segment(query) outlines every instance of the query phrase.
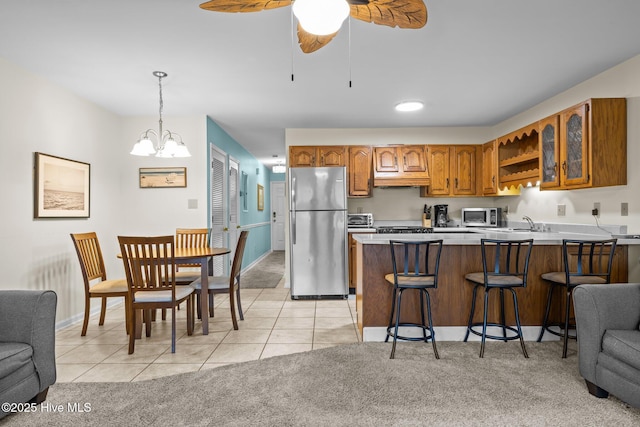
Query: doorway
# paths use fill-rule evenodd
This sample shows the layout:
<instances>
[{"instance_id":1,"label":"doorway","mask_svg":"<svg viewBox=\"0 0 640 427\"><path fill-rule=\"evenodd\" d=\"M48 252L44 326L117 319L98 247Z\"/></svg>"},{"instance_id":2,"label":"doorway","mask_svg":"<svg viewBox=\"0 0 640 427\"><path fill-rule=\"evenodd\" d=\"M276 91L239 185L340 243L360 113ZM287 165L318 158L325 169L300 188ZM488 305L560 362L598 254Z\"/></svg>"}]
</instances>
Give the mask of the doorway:
<instances>
[{"instance_id":1,"label":"doorway","mask_svg":"<svg viewBox=\"0 0 640 427\"><path fill-rule=\"evenodd\" d=\"M273 251L284 251L285 249L285 200L285 181L272 181L270 191L271 197L271 201L270 205L272 209L271 216L272 225L271 230L271 246Z\"/></svg>"},{"instance_id":2,"label":"doorway","mask_svg":"<svg viewBox=\"0 0 640 427\"><path fill-rule=\"evenodd\" d=\"M211 245L215 247L226 247L227 227L227 183L227 171L226 154L211 145L210 151L211 161L210 177L211 205ZM213 257L212 266L212 274L216 276L222 276L226 273L229 257L226 255Z\"/></svg>"}]
</instances>

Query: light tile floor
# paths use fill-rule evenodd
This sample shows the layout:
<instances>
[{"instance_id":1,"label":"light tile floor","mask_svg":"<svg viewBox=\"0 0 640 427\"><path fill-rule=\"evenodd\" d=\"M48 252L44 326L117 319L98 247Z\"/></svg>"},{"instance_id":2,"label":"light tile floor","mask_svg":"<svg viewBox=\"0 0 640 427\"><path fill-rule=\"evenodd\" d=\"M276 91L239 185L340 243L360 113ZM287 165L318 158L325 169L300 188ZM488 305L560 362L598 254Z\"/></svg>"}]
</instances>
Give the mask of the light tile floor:
<instances>
[{"instance_id":1,"label":"light tile floor","mask_svg":"<svg viewBox=\"0 0 640 427\"><path fill-rule=\"evenodd\" d=\"M86 337L80 337L81 324L75 324L56 333L57 382L126 382L143 380L180 373L213 368L228 364L259 359L361 341L356 325L355 300L292 300L282 280L275 289L241 289L241 299L245 320L239 322L239 330L233 330L229 312L228 295L215 295L215 317L209 320L209 335L203 336L198 319L193 336L188 336L186 332L186 310L184 306L176 314L176 353L171 354L171 316L169 312L166 321L158 320L153 323L151 338L144 337L136 342L134 354L128 355L128 338L124 329L124 309L122 305L108 309L104 326L98 326L98 315L91 317Z\"/></svg>"}]
</instances>

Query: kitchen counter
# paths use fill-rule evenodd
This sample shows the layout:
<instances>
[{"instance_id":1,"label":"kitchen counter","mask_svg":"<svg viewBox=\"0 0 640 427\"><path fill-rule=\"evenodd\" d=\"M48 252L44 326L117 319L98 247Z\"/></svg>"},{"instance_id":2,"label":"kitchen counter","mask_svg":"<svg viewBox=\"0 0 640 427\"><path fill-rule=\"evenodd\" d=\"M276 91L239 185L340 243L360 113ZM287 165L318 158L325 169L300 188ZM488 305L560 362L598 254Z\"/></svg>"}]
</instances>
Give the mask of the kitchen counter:
<instances>
[{"instance_id":1,"label":"kitchen counter","mask_svg":"<svg viewBox=\"0 0 640 427\"><path fill-rule=\"evenodd\" d=\"M610 234L598 234L563 232L545 232L509 231L509 229L484 229L456 227L457 228L435 229L434 233L424 234L372 234L354 235L355 240L364 244L388 244L389 240L434 240L443 239L443 245L479 245L481 238L513 240L534 239L534 245L562 245L562 239L592 239L596 240L612 238ZM640 238L618 238L618 245L640 245Z\"/></svg>"},{"instance_id":2,"label":"kitchen counter","mask_svg":"<svg viewBox=\"0 0 640 427\"><path fill-rule=\"evenodd\" d=\"M548 286L541 278L541 274L552 271L562 271L562 239L597 239L610 238L610 234L594 234L582 232L539 232L475 229L457 227L428 234L352 234L356 244L354 259L355 263L356 303L358 326L365 341L379 341L384 339L391 309L392 287L383 277L392 270L388 244L389 240L422 240L443 239L444 247L441 255L438 288L431 292L433 322L440 340L462 340L465 331L472 300L472 287L463 277L468 273L482 270L480 243L482 238L519 240L533 238L534 242L530 261L527 287L517 289L521 322L524 328L525 339L532 340L537 338L545 311ZM628 282L628 246L640 244L640 239L618 239L613 265L612 283ZM403 322L419 321L419 299L412 294L406 294L403 300L403 309L408 314ZM550 313L550 321L560 321L565 296L556 297ZM513 305L508 297L505 305L507 321L513 323ZM493 295L497 299L489 304L492 308L489 321L498 315L497 295ZM483 303L479 298L477 303L481 307ZM478 317L483 310L476 310ZM475 321L481 321L479 317Z\"/></svg>"}]
</instances>

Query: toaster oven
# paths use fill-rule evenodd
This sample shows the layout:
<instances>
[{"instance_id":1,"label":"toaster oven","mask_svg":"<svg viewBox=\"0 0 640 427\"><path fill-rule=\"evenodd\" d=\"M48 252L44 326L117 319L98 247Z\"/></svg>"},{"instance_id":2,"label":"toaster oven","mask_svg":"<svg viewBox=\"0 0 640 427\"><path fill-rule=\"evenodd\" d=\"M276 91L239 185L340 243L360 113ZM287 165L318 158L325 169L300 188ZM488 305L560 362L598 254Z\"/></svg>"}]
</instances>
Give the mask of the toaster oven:
<instances>
[{"instance_id":1,"label":"toaster oven","mask_svg":"<svg viewBox=\"0 0 640 427\"><path fill-rule=\"evenodd\" d=\"M358 214L348 214L348 228L369 228L373 227L374 222L372 213L360 213Z\"/></svg>"}]
</instances>

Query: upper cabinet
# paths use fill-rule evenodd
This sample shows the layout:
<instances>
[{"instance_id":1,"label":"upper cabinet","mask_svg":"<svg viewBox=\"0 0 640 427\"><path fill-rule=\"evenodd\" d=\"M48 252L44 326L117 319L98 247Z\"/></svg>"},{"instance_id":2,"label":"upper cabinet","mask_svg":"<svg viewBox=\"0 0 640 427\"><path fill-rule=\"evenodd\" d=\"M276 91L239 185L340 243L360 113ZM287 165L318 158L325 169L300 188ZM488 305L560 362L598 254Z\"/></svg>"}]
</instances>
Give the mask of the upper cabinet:
<instances>
[{"instance_id":1,"label":"upper cabinet","mask_svg":"<svg viewBox=\"0 0 640 427\"><path fill-rule=\"evenodd\" d=\"M558 187L560 183L559 162L560 156L559 133L560 129L559 124L559 113L539 121L539 142L541 154L539 160L539 166L541 175L540 184L541 189Z\"/></svg>"},{"instance_id":2,"label":"upper cabinet","mask_svg":"<svg viewBox=\"0 0 640 427\"><path fill-rule=\"evenodd\" d=\"M481 148L482 152L482 195L496 195L498 192L498 158L496 146L496 140L483 144Z\"/></svg>"},{"instance_id":3,"label":"upper cabinet","mask_svg":"<svg viewBox=\"0 0 640 427\"><path fill-rule=\"evenodd\" d=\"M427 147L424 145L404 145L400 146L386 146L374 148L374 186L423 186L429 184L429 173L427 163Z\"/></svg>"},{"instance_id":4,"label":"upper cabinet","mask_svg":"<svg viewBox=\"0 0 640 427\"><path fill-rule=\"evenodd\" d=\"M372 148L369 146L350 146L349 151L348 179L349 185L349 197L370 197L372 190Z\"/></svg>"},{"instance_id":5,"label":"upper cabinet","mask_svg":"<svg viewBox=\"0 0 640 427\"><path fill-rule=\"evenodd\" d=\"M431 145L428 149L428 166L430 173L430 186L421 188L421 197L444 196L473 196L477 194L476 184L477 158L477 145L459 145L454 146L444 145Z\"/></svg>"},{"instance_id":6,"label":"upper cabinet","mask_svg":"<svg viewBox=\"0 0 640 427\"><path fill-rule=\"evenodd\" d=\"M539 157L540 153L538 139L538 123L534 123L497 139L496 141L498 152L498 188L501 189L513 187L535 185L540 180Z\"/></svg>"},{"instance_id":7,"label":"upper cabinet","mask_svg":"<svg viewBox=\"0 0 640 427\"><path fill-rule=\"evenodd\" d=\"M626 156L627 151L626 144L626 98L605 98L603 99L591 99L558 113L539 122L541 151L540 164L542 189L568 189L623 185L627 183Z\"/></svg>"},{"instance_id":8,"label":"upper cabinet","mask_svg":"<svg viewBox=\"0 0 640 427\"><path fill-rule=\"evenodd\" d=\"M311 167L334 166L346 166L346 148L343 146L291 146L289 149L289 159L290 167Z\"/></svg>"}]
</instances>

